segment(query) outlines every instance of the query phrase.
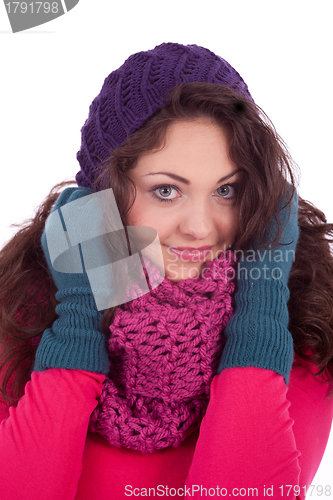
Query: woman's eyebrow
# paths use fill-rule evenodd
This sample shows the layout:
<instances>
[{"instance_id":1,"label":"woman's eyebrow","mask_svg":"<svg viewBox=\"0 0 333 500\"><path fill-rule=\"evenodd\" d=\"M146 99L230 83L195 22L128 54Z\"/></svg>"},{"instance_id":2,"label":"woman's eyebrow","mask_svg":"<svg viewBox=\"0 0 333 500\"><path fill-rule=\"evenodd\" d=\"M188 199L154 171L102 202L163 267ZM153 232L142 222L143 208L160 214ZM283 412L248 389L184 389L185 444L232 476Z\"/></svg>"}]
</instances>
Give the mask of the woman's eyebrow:
<instances>
[{"instance_id":1,"label":"woman's eyebrow","mask_svg":"<svg viewBox=\"0 0 333 500\"><path fill-rule=\"evenodd\" d=\"M191 182L190 181L178 175L172 173L166 172L153 172L155 173L150 173L145 175L145 176L152 175L165 175L175 180L183 183L190 186ZM238 169L225 176L217 181L217 185L218 184L232 177L237 173L241 171L241 169Z\"/></svg>"}]
</instances>

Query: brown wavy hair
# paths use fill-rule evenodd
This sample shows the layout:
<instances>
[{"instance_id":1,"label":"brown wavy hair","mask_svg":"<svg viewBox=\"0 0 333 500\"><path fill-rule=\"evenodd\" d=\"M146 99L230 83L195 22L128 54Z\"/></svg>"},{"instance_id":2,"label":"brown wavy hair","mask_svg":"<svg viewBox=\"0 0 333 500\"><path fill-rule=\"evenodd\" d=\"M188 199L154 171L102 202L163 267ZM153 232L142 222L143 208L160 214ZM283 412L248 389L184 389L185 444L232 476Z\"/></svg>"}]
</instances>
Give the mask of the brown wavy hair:
<instances>
[{"instance_id":1,"label":"brown wavy hair","mask_svg":"<svg viewBox=\"0 0 333 500\"><path fill-rule=\"evenodd\" d=\"M272 244L277 244L283 230L278 218L279 202L283 196L290 203L291 197L288 182L295 190L298 168L292 160L285 144L264 112L257 106L225 86L206 83L188 83L176 87L165 99L165 106L151 117L117 149L110 152L110 158L99 166L93 191L112 187L123 224L126 228L128 214L135 200L136 189L134 184L125 173L134 168L141 155L161 149L164 145L167 128L172 122L205 118L222 127L228 138L230 159L244 171L244 187L237 200L240 209L239 230L233 249L245 249L255 241L264 246L265 228L274 216L277 220L280 230ZM23 394L26 382L30 379L37 347L45 329L50 327L56 318L56 288L47 266L40 242L46 220L62 189L76 182L71 180L56 184L36 211L35 216L21 224L12 224L20 230L0 251L0 347L2 379L1 393L8 402L15 404ZM299 218L300 236L296 251L296 256L289 279L290 297L288 304L290 319L289 328L293 337L295 354L301 359L310 361L318 367L317 376L322 375L327 382L333 378L333 261L330 244L333 240L333 224L328 224L324 214L310 203L299 197ZM116 308L112 307L104 312L102 320L102 330L107 336Z\"/></svg>"}]
</instances>

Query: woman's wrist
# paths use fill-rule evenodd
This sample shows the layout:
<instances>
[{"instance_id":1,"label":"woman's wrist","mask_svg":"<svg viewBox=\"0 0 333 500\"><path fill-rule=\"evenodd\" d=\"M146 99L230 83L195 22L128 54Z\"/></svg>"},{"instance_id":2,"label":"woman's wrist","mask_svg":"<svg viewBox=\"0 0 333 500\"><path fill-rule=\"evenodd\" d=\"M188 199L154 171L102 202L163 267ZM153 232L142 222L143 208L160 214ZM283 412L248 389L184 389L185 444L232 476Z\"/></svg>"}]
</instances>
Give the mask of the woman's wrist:
<instances>
[{"instance_id":1,"label":"woman's wrist","mask_svg":"<svg viewBox=\"0 0 333 500\"><path fill-rule=\"evenodd\" d=\"M293 360L293 340L288 328L289 317L287 305L289 297L289 288L280 280L269 279L263 280L243 279L238 281L238 289L235 295L235 311L224 332L227 339L223 352L218 372L229 367L239 367L252 366L273 370L282 375L287 383Z\"/></svg>"},{"instance_id":2,"label":"woman's wrist","mask_svg":"<svg viewBox=\"0 0 333 500\"><path fill-rule=\"evenodd\" d=\"M100 329L103 312L97 312L92 292L83 289L70 289L57 292L56 296L59 301L61 297L61 301L56 307L56 311L59 317L54 322L44 333L36 353L34 371L41 371L50 368L78 369L107 374L109 370L107 339Z\"/></svg>"}]
</instances>

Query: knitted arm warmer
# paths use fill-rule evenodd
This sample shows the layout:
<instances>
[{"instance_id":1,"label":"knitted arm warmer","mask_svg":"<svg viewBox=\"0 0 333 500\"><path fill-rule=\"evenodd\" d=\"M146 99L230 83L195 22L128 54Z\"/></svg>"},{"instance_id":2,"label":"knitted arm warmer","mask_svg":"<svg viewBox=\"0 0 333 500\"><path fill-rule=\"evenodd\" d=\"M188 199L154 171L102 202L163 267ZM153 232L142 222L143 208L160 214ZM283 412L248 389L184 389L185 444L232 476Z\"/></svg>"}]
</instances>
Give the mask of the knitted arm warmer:
<instances>
[{"instance_id":1,"label":"knitted arm warmer","mask_svg":"<svg viewBox=\"0 0 333 500\"><path fill-rule=\"evenodd\" d=\"M224 349L218 371L219 373L224 369L230 367L246 367L250 366L270 369L282 375L287 385L293 360L293 340L288 328L288 314L287 303L289 296L289 289L279 280L275 281L271 278L267 283L261 280L256 281L246 278L244 273L238 280L238 289L235 295L235 312L228 324L225 331L227 342Z\"/></svg>"},{"instance_id":2,"label":"knitted arm warmer","mask_svg":"<svg viewBox=\"0 0 333 500\"><path fill-rule=\"evenodd\" d=\"M105 336L101 330L100 324L103 313L98 311L85 269L80 244L75 248L79 250L82 265L83 273L59 272L52 267L46 236L45 228L41 240L44 253L48 266L58 290L55 296L59 303L56 307L56 312L59 316L54 322L51 327L45 330L36 353L34 371L40 371L50 368L56 368L79 369L106 374L109 370L108 353ZM58 210L61 215L60 207L77 199L92 193L89 188L67 188L59 196L52 212ZM62 224L66 232L65 224L62 218Z\"/></svg>"},{"instance_id":3,"label":"knitted arm warmer","mask_svg":"<svg viewBox=\"0 0 333 500\"><path fill-rule=\"evenodd\" d=\"M225 330L227 341L222 356L218 372L229 367L244 367L251 366L273 370L283 376L287 385L293 360L293 340L288 328L289 318L287 304L290 293L287 285L289 275L295 256L295 250L299 235L299 230L297 220L298 204L297 193L295 193L290 207L281 209L281 220L284 227L284 231L279 246L272 250L269 244L269 249L255 250L250 250L247 254L237 266L237 283L238 287L235 297L235 311ZM274 234L277 226L272 222L269 233Z\"/></svg>"}]
</instances>

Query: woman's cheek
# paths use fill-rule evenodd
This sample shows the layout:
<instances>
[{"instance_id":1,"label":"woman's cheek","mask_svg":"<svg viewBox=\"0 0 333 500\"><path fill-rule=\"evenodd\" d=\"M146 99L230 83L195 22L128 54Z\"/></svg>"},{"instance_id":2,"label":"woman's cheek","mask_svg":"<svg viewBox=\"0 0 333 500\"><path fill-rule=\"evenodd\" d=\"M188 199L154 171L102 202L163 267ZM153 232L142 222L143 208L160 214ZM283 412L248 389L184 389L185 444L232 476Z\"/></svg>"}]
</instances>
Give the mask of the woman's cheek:
<instances>
[{"instance_id":1,"label":"woman's cheek","mask_svg":"<svg viewBox=\"0 0 333 500\"><path fill-rule=\"evenodd\" d=\"M228 246L233 244L235 240L238 231L239 221L239 211L238 207L229 207L224 215L223 222L221 226L221 234L223 234L225 239Z\"/></svg>"}]
</instances>

